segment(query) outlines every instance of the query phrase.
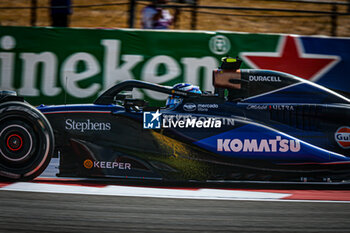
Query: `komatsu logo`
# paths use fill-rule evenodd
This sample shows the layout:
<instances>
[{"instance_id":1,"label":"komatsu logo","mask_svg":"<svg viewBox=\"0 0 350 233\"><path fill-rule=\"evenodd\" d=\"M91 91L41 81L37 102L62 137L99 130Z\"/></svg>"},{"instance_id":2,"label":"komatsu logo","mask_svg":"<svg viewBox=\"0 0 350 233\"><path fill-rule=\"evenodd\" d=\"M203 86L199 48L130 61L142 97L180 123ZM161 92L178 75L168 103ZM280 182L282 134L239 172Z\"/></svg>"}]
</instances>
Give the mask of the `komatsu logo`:
<instances>
[{"instance_id":1,"label":"komatsu logo","mask_svg":"<svg viewBox=\"0 0 350 233\"><path fill-rule=\"evenodd\" d=\"M299 152L301 148L299 140L293 140L283 139L279 136L277 136L276 139L243 139L245 140L237 139L217 139L217 151L222 152Z\"/></svg>"}]
</instances>

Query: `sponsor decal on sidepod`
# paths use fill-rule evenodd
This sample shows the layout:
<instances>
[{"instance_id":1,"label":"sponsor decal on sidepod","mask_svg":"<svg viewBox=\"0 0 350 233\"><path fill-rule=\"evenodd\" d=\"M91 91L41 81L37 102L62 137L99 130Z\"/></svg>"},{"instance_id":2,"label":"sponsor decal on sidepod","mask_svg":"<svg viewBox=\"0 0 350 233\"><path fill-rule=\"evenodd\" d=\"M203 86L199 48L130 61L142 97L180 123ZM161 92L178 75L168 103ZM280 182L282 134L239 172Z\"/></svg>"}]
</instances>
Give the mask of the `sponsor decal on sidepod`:
<instances>
[{"instance_id":1,"label":"sponsor decal on sidepod","mask_svg":"<svg viewBox=\"0 0 350 233\"><path fill-rule=\"evenodd\" d=\"M301 148L299 140L293 140L281 139L281 136L276 136L276 139L241 139L217 139L217 151L222 152L299 152Z\"/></svg>"},{"instance_id":2,"label":"sponsor decal on sidepod","mask_svg":"<svg viewBox=\"0 0 350 233\"><path fill-rule=\"evenodd\" d=\"M107 169L112 169L127 170L131 170L131 164L129 163L125 163L105 161L93 161L89 159L86 159L83 164L85 168L90 169L94 167L94 168Z\"/></svg>"},{"instance_id":3,"label":"sponsor decal on sidepod","mask_svg":"<svg viewBox=\"0 0 350 233\"><path fill-rule=\"evenodd\" d=\"M335 139L339 146L345 149L349 149L350 147L350 128L347 126L343 126L339 128L338 129L335 133Z\"/></svg>"}]
</instances>

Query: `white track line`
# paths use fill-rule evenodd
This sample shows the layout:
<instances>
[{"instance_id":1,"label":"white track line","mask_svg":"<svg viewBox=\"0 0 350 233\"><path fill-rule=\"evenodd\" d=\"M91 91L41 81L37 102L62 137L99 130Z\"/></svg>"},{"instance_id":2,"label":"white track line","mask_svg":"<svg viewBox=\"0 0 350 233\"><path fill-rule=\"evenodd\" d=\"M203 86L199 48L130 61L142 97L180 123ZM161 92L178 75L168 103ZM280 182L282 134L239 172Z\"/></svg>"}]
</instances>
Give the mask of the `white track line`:
<instances>
[{"instance_id":1,"label":"white track line","mask_svg":"<svg viewBox=\"0 0 350 233\"><path fill-rule=\"evenodd\" d=\"M90 195L113 196L136 197L168 198L181 199L213 200L230 200L253 201L268 201L299 202L309 202L316 203L314 202L329 203L341 203L350 204L350 201L315 200L303 200L283 199L291 196L293 194L267 192L249 191L228 190L218 189L200 189L192 190L170 189L163 188L141 187L131 187L127 186L111 185L103 187L91 187L68 185L45 184L25 182L17 182L19 183L14 183L1 188L0 191L14 191L29 192L48 193L69 194Z\"/></svg>"},{"instance_id":2,"label":"white track line","mask_svg":"<svg viewBox=\"0 0 350 233\"><path fill-rule=\"evenodd\" d=\"M0 189L4 191L18 191L33 192L54 193L71 194L94 195L119 196L140 197L172 198L189 199L227 200L275 200L290 196L290 194L273 193L265 192L236 191L234 190L208 189L189 190L173 189L157 188L133 187L113 185L100 188L94 187L90 187L66 185L43 184L37 183L32 183L21 182L17 183L11 184Z\"/></svg>"}]
</instances>

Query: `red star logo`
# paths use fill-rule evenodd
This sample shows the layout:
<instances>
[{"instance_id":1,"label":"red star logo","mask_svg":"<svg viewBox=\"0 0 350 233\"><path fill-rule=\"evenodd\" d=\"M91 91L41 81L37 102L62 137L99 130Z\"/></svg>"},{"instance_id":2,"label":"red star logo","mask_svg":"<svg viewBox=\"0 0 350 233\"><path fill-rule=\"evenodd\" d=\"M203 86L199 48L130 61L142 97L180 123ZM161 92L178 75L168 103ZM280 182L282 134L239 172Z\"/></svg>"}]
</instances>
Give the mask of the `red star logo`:
<instances>
[{"instance_id":1,"label":"red star logo","mask_svg":"<svg viewBox=\"0 0 350 233\"><path fill-rule=\"evenodd\" d=\"M340 57L317 54L309 54L305 53L301 42L299 38L294 36L281 36L277 48L277 52L245 52L240 54L245 63L254 68L274 70L284 72L313 81L317 81L321 76L327 72L340 61Z\"/></svg>"}]
</instances>

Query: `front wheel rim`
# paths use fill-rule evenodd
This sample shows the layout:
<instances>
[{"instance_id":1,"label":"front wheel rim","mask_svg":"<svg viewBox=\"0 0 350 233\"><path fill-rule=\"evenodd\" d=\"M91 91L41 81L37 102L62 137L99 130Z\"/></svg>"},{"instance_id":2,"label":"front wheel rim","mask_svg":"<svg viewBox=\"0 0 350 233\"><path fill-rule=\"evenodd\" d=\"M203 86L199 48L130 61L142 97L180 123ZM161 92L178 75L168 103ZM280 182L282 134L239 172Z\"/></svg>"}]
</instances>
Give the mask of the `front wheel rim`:
<instances>
[{"instance_id":1,"label":"front wheel rim","mask_svg":"<svg viewBox=\"0 0 350 233\"><path fill-rule=\"evenodd\" d=\"M11 124L4 128L0 133L1 144L0 151L0 157L10 162L23 162L27 160L30 156L33 148L33 135L24 127L20 125L16 124Z\"/></svg>"}]
</instances>

